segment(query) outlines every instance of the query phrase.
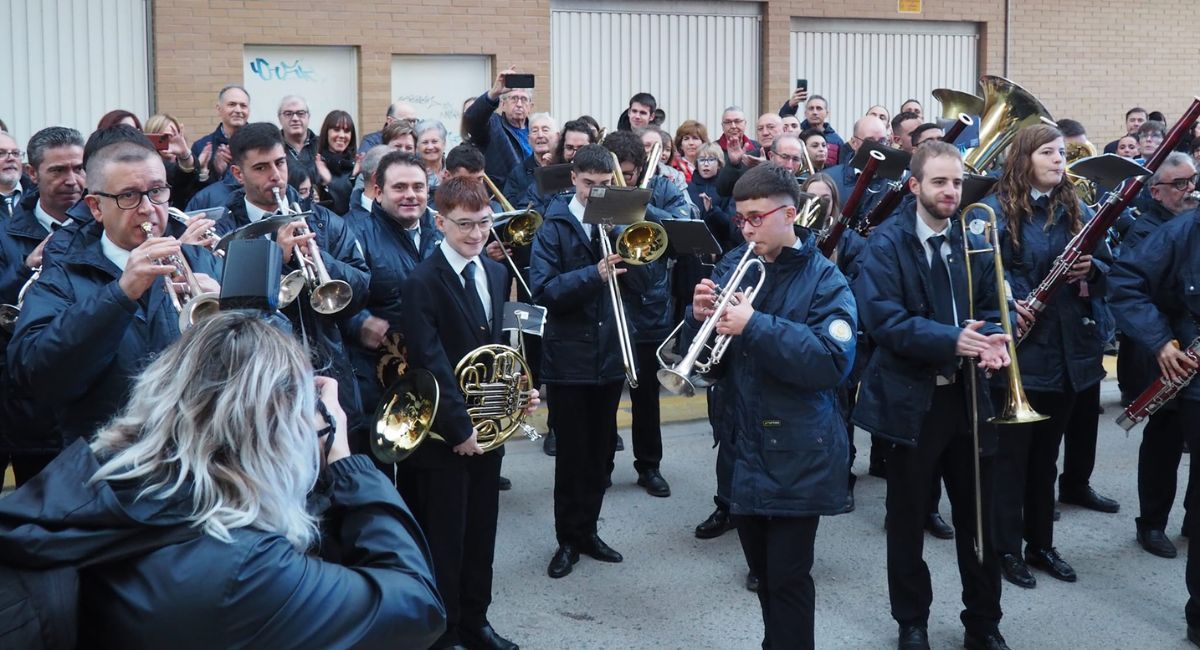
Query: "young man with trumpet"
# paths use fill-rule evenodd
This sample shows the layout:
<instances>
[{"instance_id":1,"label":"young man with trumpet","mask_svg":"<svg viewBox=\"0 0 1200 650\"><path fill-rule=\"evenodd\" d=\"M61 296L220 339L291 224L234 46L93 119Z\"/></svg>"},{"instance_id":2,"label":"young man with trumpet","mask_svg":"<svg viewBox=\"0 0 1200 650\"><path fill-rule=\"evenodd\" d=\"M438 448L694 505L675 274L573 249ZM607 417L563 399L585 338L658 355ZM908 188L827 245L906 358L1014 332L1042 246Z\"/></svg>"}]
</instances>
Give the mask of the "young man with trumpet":
<instances>
[{"instance_id":1,"label":"young man with trumpet","mask_svg":"<svg viewBox=\"0 0 1200 650\"><path fill-rule=\"evenodd\" d=\"M58 430L65 444L90 435L123 406L133 379L155 355L180 336L179 316L167 292L180 291L176 278L182 266L190 266L202 292L219 291L217 262L206 248L188 245L164 234L168 226L167 208L171 193L162 159L148 142L121 140L93 152L86 163L89 194L85 199L94 219L71 233L64 250L44 258L42 275L29 287L9 350L9 367L16 381L31 394L54 400Z\"/></svg>"},{"instance_id":2,"label":"young man with trumpet","mask_svg":"<svg viewBox=\"0 0 1200 650\"><path fill-rule=\"evenodd\" d=\"M315 206L307 220L297 220L279 227L272 236L282 250L285 273L306 264L317 265L311 257L310 245L314 244L331 279L348 283L351 294L349 302L339 313L320 313L309 305L313 287L305 287L302 294L281 310L293 324L294 333L303 338L311 351L317 372L336 378L343 408L347 413L355 447L358 443L353 434L364 426L363 407L339 324L343 315L356 313L366 301L369 271L355 237L342 218L320 206ZM230 172L243 186L230 197L224 215L217 225L217 231L223 235L239 228L275 215L280 209L276 193L290 205L298 202L298 196L287 187L288 157L280 131L275 125L259 121L238 129L229 142L232 159Z\"/></svg>"},{"instance_id":3,"label":"young man with trumpet","mask_svg":"<svg viewBox=\"0 0 1200 650\"><path fill-rule=\"evenodd\" d=\"M887 573L892 615L899 625L899 649L908 650L929 649L927 629L932 594L930 574L923 557L924 530L936 471L942 472L951 502L959 571L965 608L961 616L966 632L964 643L968 649L1002 650L1008 648L999 632L1001 583L999 563L990 545L991 458L996 446L994 428L980 427L987 435L976 450L969 418L984 420L992 413L984 378L971 382L968 374L1008 366L1007 337L998 325L981 320L967 321L972 301L994 315L999 304L993 259L966 256L958 214L964 170L961 154L950 143L930 142L917 149L911 160L909 186L916 201L905 204L872 234L855 284L863 326L877 345L863 374L852 421L860 427L895 444L887 461ZM967 263L971 264L973 284L967 285ZM979 413L971 413L972 400L977 400ZM976 453L985 455L976 466ZM977 388L972 398L968 385Z\"/></svg>"},{"instance_id":4,"label":"young man with trumpet","mask_svg":"<svg viewBox=\"0 0 1200 650\"><path fill-rule=\"evenodd\" d=\"M444 237L433 253L413 269L404 284L400 328L407 343L409 367L431 371L440 386L440 400L433 427L445 442L424 442L404 462L399 489L421 526L430 544L439 591L447 608L447 630L433 648L460 647L515 650L518 646L499 635L488 621L498 507L498 494L502 449L484 454L456 374L456 364L481 346L501 343L504 305L507 297L508 269L481 254L490 234L493 214L481 183L468 178L452 178L438 188L436 225ZM537 390L531 390L527 415L537 407Z\"/></svg>"},{"instance_id":5,"label":"young man with trumpet","mask_svg":"<svg viewBox=\"0 0 1200 650\"><path fill-rule=\"evenodd\" d=\"M727 254L712 275L695 287L692 304L685 317L681 342L690 344L688 358L698 344L716 345L718 339L698 340L698 332L707 330L703 321L715 319L712 329L728 346L721 357L715 358L720 404L713 412L714 426L729 426L727 442L732 446L733 477L729 492L730 509L750 570L759 580L758 595L765 627L763 647L814 648L815 589L811 574L819 517L844 513L847 497L848 445L843 418L837 406L837 388L849 374L855 356L856 302L841 272L818 252L812 235L799 236L794 226L801 193L793 172L774 164L762 164L746 172L735 185L736 223L747 242Z\"/></svg>"}]
</instances>

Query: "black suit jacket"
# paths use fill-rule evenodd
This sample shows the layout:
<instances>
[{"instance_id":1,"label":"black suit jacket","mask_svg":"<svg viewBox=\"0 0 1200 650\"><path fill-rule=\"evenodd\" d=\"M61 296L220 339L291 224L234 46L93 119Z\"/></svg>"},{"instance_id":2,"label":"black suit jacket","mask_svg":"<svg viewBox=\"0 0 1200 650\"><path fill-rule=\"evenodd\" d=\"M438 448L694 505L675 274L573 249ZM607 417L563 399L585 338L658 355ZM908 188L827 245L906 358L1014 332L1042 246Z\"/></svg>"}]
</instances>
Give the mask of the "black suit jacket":
<instances>
[{"instance_id":1,"label":"black suit jacket","mask_svg":"<svg viewBox=\"0 0 1200 650\"><path fill-rule=\"evenodd\" d=\"M439 246L429 257L418 264L409 275L403 288L404 297L400 327L406 340L408 365L412 369L421 368L433 372L440 389L440 402L433 429L447 441L447 449L468 440L473 431L464 399L454 375L454 369L460 359L472 350L482 345L500 342L508 273L503 266L482 255L478 258L486 275L490 296L492 320L490 325L476 322L467 307L468 296L461 277L453 270ZM437 447L442 445L421 445Z\"/></svg>"}]
</instances>

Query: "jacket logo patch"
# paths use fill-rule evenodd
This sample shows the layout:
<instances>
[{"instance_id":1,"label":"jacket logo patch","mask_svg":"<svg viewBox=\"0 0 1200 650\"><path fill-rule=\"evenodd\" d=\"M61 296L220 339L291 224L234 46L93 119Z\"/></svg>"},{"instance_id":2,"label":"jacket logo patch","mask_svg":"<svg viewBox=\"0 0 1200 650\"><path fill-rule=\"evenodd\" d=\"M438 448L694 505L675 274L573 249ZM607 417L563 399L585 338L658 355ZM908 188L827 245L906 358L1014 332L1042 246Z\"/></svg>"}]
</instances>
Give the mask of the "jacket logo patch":
<instances>
[{"instance_id":1,"label":"jacket logo patch","mask_svg":"<svg viewBox=\"0 0 1200 650\"><path fill-rule=\"evenodd\" d=\"M830 323L828 330L830 335L836 340L842 343L849 342L853 337L853 329L847 321L843 319L838 319Z\"/></svg>"},{"instance_id":2,"label":"jacket logo patch","mask_svg":"<svg viewBox=\"0 0 1200 650\"><path fill-rule=\"evenodd\" d=\"M781 421L777 419L762 420L762 427L781 427Z\"/></svg>"}]
</instances>

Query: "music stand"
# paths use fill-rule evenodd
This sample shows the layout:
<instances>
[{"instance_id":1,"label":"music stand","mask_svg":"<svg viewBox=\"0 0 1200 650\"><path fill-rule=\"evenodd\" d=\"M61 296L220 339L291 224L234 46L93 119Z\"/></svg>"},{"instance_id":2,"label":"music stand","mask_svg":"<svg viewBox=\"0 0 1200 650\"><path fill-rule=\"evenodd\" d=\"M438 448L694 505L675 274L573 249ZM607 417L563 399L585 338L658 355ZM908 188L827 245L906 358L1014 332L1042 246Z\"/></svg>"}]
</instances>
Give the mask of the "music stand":
<instances>
[{"instance_id":1,"label":"music stand","mask_svg":"<svg viewBox=\"0 0 1200 650\"><path fill-rule=\"evenodd\" d=\"M1081 159L1068 166L1067 172L1084 178L1103 188L1114 188L1130 177L1149 176L1154 172L1128 159L1114 154L1104 154Z\"/></svg>"},{"instance_id":2,"label":"music stand","mask_svg":"<svg viewBox=\"0 0 1200 650\"><path fill-rule=\"evenodd\" d=\"M519 302L506 302L503 306L502 331L509 331L516 330L526 334L542 336L544 329L547 313L547 309L542 306Z\"/></svg>"},{"instance_id":3,"label":"music stand","mask_svg":"<svg viewBox=\"0 0 1200 650\"><path fill-rule=\"evenodd\" d=\"M583 222L587 224L610 226L631 225L645 220L646 208L651 197L650 189L599 186L591 189L585 210Z\"/></svg>"},{"instance_id":4,"label":"music stand","mask_svg":"<svg viewBox=\"0 0 1200 650\"><path fill-rule=\"evenodd\" d=\"M685 255L720 255L722 251L718 243L705 223L701 221L670 219L660 222L668 234L668 243L676 256Z\"/></svg>"},{"instance_id":5,"label":"music stand","mask_svg":"<svg viewBox=\"0 0 1200 650\"><path fill-rule=\"evenodd\" d=\"M966 206L978 202L987 196L998 181L998 178L987 176L967 173L964 176L961 194L960 206Z\"/></svg>"},{"instance_id":6,"label":"music stand","mask_svg":"<svg viewBox=\"0 0 1200 650\"><path fill-rule=\"evenodd\" d=\"M215 251L226 251L231 241L250 239L256 239L266 235L274 236L278 229L284 225L314 215L312 211L281 215L277 214L243 226L225 235L216 246Z\"/></svg>"},{"instance_id":7,"label":"music stand","mask_svg":"<svg viewBox=\"0 0 1200 650\"><path fill-rule=\"evenodd\" d=\"M535 182L538 192L543 196L555 194L574 187L571 179L572 163L559 164L537 167L534 171Z\"/></svg>"},{"instance_id":8,"label":"music stand","mask_svg":"<svg viewBox=\"0 0 1200 650\"><path fill-rule=\"evenodd\" d=\"M907 170L911 159L911 154L902 150L882 145L874 141L865 140L855 154L850 164L854 169L861 170L865 168L869 159L871 151L878 151L884 155L884 160L879 163L874 177L891 181L899 181Z\"/></svg>"}]
</instances>

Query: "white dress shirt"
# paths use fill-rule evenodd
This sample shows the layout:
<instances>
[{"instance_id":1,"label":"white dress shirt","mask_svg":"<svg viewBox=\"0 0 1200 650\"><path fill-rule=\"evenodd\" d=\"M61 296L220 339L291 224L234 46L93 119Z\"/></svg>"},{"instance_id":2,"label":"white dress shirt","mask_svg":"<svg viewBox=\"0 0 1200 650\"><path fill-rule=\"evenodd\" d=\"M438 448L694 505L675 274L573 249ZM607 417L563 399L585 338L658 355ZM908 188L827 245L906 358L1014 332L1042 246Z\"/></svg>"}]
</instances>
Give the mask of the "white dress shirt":
<instances>
[{"instance_id":1,"label":"white dress shirt","mask_svg":"<svg viewBox=\"0 0 1200 650\"><path fill-rule=\"evenodd\" d=\"M123 272L125 271L131 252L122 248L109 239L106 233L102 233L100 241L102 252L107 258Z\"/></svg>"},{"instance_id":2,"label":"white dress shirt","mask_svg":"<svg viewBox=\"0 0 1200 650\"><path fill-rule=\"evenodd\" d=\"M584 215L586 208L583 204L579 202L577 196L573 196L568 206L570 212L579 222L582 226L590 242L593 235L592 224L584 223Z\"/></svg>"},{"instance_id":3,"label":"white dress shirt","mask_svg":"<svg viewBox=\"0 0 1200 650\"><path fill-rule=\"evenodd\" d=\"M465 288L465 280L462 276L463 269L471 262L475 262L474 282L476 290L483 304L483 308L489 324L492 322L492 308L486 273L479 257L465 258L452 248L447 240L442 240L439 245L445 257ZM471 294L468 290L468 299Z\"/></svg>"},{"instance_id":4,"label":"white dress shirt","mask_svg":"<svg viewBox=\"0 0 1200 650\"><path fill-rule=\"evenodd\" d=\"M47 233L52 233L58 227L66 225L47 213L42 207L40 200L36 202L34 209L34 215L39 224L45 229Z\"/></svg>"}]
</instances>

